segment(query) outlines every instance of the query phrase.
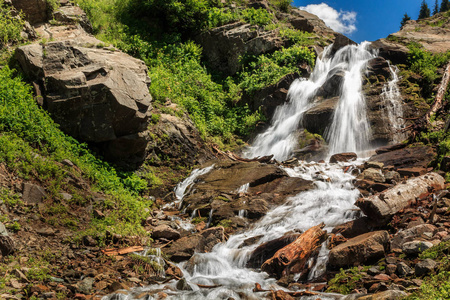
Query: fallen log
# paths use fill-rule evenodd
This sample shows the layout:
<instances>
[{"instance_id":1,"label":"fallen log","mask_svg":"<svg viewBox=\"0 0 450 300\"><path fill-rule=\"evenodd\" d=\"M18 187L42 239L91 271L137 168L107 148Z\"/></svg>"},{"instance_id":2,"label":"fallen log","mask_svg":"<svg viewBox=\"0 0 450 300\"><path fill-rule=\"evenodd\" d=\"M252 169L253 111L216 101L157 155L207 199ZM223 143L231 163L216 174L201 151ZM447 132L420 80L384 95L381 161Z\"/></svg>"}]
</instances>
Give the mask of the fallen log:
<instances>
[{"instance_id":1,"label":"fallen log","mask_svg":"<svg viewBox=\"0 0 450 300\"><path fill-rule=\"evenodd\" d=\"M316 251L327 237L327 232L322 230L326 226L322 223L309 229L298 237L295 241L288 245L277 251L273 257L265 261L260 270L267 272L270 275L279 278L292 274L300 273L304 268L309 258L316 253Z\"/></svg>"},{"instance_id":2,"label":"fallen log","mask_svg":"<svg viewBox=\"0 0 450 300\"><path fill-rule=\"evenodd\" d=\"M437 173L428 173L428 174L413 178L398 184L392 188L386 190L382 193L358 199L355 205L359 207L366 215L378 225L384 225L390 218L394 214L413 203L418 199L425 197L434 191L439 191L445 188L445 179Z\"/></svg>"}]
</instances>

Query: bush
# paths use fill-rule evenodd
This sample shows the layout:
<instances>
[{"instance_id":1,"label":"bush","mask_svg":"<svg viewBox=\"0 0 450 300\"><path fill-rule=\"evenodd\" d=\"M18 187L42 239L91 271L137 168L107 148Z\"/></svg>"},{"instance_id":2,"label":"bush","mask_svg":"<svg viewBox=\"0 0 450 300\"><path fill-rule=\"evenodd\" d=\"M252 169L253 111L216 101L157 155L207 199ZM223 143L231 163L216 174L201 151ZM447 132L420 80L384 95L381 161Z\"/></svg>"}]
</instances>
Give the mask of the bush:
<instances>
[{"instance_id":1,"label":"bush","mask_svg":"<svg viewBox=\"0 0 450 300\"><path fill-rule=\"evenodd\" d=\"M262 26L267 25L271 23L273 18L273 15L266 10L261 8L260 9L248 8L250 9L246 9L242 10L241 14L243 19L252 25L257 25Z\"/></svg>"},{"instance_id":2,"label":"bush","mask_svg":"<svg viewBox=\"0 0 450 300\"><path fill-rule=\"evenodd\" d=\"M0 0L0 48L2 48L7 44L19 42L22 39L20 34L23 28L24 22L20 19L16 18L11 15L11 10L5 5L4 0Z\"/></svg>"}]
</instances>

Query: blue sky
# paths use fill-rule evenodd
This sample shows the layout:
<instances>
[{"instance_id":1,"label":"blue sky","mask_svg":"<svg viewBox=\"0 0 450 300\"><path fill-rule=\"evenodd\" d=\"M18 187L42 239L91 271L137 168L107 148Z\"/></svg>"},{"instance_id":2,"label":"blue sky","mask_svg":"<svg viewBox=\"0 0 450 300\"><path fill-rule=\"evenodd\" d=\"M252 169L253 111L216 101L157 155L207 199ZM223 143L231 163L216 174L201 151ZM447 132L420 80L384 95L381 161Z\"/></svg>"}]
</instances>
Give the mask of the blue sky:
<instances>
[{"instance_id":1,"label":"blue sky","mask_svg":"<svg viewBox=\"0 0 450 300\"><path fill-rule=\"evenodd\" d=\"M419 12L422 0L333 0L329 1L325 0L320 1L312 0L294 0L294 6L301 7L307 7L328 19L326 23L331 24L344 34L356 42L369 41L374 41L380 38L385 38L391 33L399 31L401 20L405 12L413 19L417 19ZM428 0L427 3L431 11L433 11L435 0ZM323 3L321 6L310 6L313 5L319 5Z\"/></svg>"}]
</instances>

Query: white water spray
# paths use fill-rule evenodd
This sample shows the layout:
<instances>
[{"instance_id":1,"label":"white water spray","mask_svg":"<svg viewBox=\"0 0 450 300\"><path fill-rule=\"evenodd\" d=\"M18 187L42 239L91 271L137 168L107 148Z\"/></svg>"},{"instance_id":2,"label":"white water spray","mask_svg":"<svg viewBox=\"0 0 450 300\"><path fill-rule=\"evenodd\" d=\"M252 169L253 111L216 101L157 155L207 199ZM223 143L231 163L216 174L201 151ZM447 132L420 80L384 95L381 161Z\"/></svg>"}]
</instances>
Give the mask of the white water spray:
<instances>
[{"instance_id":1,"label":"white water spray","mask_svg":"<svg viewBox=\"0 0 450 300\"><path fill-rule=\"evenodd\" d=\"M303 114L314 105L313 100L319 89L330 77L338 71L343 71L345 75L341 89L339 102L326 136L331 146L329 154L347 151L360 151L368 148L370 132L365 111L365 100L361 88L362 84L361 75L364 71L368 61L376 56L369 48L369 43L365 42L359 45L349 45L339 50L334 56L330 57L331 46L327 47L317 60L315 69L308 80L295 80L289 89L288 96L289 102L277 108L272 120L272 125L267 131L257 136L253 144L244 154L248 158L273 154L275 159L282 161L289 158L296 143L295 133L301 122Z\"/></svg>"}]
</instances>

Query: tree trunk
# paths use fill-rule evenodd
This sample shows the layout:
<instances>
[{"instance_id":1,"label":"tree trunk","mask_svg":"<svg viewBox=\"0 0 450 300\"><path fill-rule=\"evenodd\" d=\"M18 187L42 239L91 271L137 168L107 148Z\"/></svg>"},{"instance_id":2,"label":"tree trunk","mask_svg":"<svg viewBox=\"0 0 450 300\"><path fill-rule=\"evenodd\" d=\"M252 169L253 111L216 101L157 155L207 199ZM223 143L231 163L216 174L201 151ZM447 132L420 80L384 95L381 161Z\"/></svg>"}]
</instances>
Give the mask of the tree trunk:
<instances>
[{"instance_id":1,"label":"tree trunk","mask_svg":"<svg viewBox=\"0 0 450 300\"><path fill-rule=\"evenodd\" d=\"M277 251L273 257L264 262L261 269L271 275L280 278L292 274L299 273L303 270L307 261L316 251L321 245L326 238L328 232L321 230L326 226L322 223L309 229L305 232L292 243Z\"/></svg>"},{"instance_id":2,"label":"tree trunk","mask_svg":"<svg viewBox=\"0 0 450 300\"><path fill-rule=\"evenodd\" d=\"M379 225L384 225L389 219L393 215L402 209L408 206L419 198L422 198L428 195L429 193L439 191L445 188L445 179L437 173L429 173L421 176L409 179L406 182L398 184L392 188L386 190L382 193L359 199L355 204L357 206L372 220Z\"/></svg>"}]
</instances>

